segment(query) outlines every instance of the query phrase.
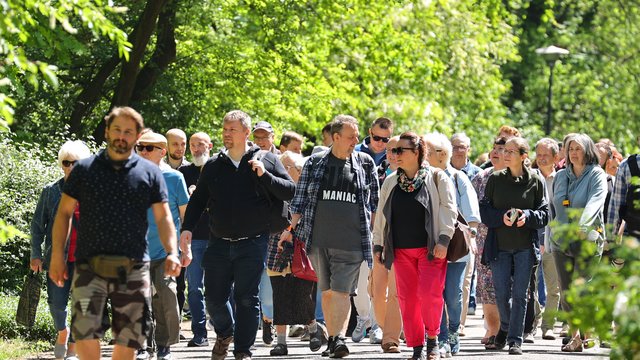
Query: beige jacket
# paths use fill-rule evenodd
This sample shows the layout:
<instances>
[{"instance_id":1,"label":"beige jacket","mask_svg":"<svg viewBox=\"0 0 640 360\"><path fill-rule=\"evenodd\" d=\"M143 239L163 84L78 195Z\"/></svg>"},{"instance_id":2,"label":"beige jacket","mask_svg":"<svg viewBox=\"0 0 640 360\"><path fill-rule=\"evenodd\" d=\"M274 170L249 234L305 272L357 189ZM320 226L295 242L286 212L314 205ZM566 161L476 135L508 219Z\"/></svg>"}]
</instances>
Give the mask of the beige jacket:
<instances>
[{"instance_id":1,"label":"beige jacket","mask_svg":"<svg viewBox=\"0 0 640 360\"><path fill-rule=\"evenodd\" d=\"M431 255L436 244L440 244L447 247L455 231L455 222L457 218L457 206L455 196L455 188L449 177L442 171L437 172L438 187L435 184L433 167L429 167L429 171L427 175L423 186L416 193L416 199L427 209L426 214L432 216L425 221L429 237L427 247ZM386 178L381 188L378 206L378 214L375 218L373 234L373 245L384 246L383 262L388 269L393 262L393 241L389 222L391 215L390 199L398 182L398 176L395 171Z\"/></svg>"}]
</instances>

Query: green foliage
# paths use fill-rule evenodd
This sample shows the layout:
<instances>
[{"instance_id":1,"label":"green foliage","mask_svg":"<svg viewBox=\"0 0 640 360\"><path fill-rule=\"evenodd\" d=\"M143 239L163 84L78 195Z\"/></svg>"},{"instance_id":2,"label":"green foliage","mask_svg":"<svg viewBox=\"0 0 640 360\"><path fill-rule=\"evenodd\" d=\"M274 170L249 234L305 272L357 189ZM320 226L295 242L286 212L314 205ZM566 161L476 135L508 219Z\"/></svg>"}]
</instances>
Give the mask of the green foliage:
<instances>
[{"instance_id":1,"label":"green foliage","mask_svg":"<svg viewBox=\"0 0 640 360\"><path fill-rule=\"evenodd\" d=\"M0 66L0 129L6 129L14 117L16 102L10 94L18 95L23 94L31 88L38 90L43 78L45 84L56 88L59 81L56 74L57 67L42 60L55 54L62 61L69 59L76 53L83 50L82 43L75 40L73 36L78 34L78 27L85 29L93 37L105 37L114 44L120 56L127 58L130 45L126 39L126 34L117 28L105 14L122 12L126 9L106 4L101 1L79 0L60 0L55 2L39 0L0 0L0 55L4 60ZM31 86L25 88L25 83Z\"/></svg>"},{"instance_id":2,"label":"green foliage","mask_svg":"<svg viewBox=\"0 0 640 360\"><path fill-rule=\"evenodd\" d=\"M51 350L51 343L44 341L35 341L37 342L26 341L22 339L10 339L8 340L3 340L2 345L0 348L0 360L6 360L23 359L32 358L30 355Z\"/></svg>"},{"instance_id":3,"label":"green foliage","mask_svg":"<svg viewBox=\"0 0 640 360\"><path fill-rule=\"evenodd\" d=\"M19 296L9 296L5 295L0 298L0 339L8 339L19 338L30 341L41 340L51 342L55 337L57 333L53 324L46 297L46 293L44 291L37 310L35 323L32 328L27 328L17 325L15 321L15 317Z\"/></svg>"},{"instance_id":4,"label":"green foliage","mask_svg":"<svg viewBox=\"0 0 640 360\"><path fill-rule=\"evenodd\" d=\"M640 359L640 345L637 340L640 336L640 290L637 285L640 280L640 242L634 238L625 238L621 244L609 243L604 256L600 259L597 255L596 243L587 240L583 230L576 224L580 213L569 216L576 220L567 225L553 225L554 237L572 240L582 243L581 251L577 261L579 270L574 271L573 281L566 295L572 309L570 313L561 313L560 318L567 320L574 329L579 329L583 332L589 332L601 340L612 343L611 359ZM613 266L617 264L624 262L624 266ZM615 325L612 331L612 321Z\"/></svg>"},{"instance_id":5,"label":"green foliage","mask_svg":"<svg viewBox=\"0 0 640 360\"><path fill-rule=\"evenodd\" d=\"M40 193L45 185L60 178L62 173L57 164L57 151L65 137L61 134L58 141L51 141L48 147L42 147L36 144L16 143L10 133L0 133L0 198L0 224L9 225L14 230L4 230L0 233L7 236L0 243L0 288L6 293L16 292L20 288L22 279L28 270L30 244L28 236L18 236L29 233L29 227Z\"/></svg>"}]
</instances>

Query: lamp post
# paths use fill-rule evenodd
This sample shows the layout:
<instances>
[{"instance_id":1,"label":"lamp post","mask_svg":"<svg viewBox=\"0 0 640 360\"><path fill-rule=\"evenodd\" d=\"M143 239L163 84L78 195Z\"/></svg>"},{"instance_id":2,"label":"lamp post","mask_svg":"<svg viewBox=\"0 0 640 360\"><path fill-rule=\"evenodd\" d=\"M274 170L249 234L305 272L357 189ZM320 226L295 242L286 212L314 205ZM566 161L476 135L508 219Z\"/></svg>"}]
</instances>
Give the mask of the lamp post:
<instances>
[{"instance_id":1,"label":"lamp post","mask_svg":"<svg viewBox=\"0 0 640 360\"><path fill-rule=\"evenodd\" d=\"M552 115L552 100L553 72L555 64L563 55L568 55L569 51L568 50L551 45L551 46L536 49L535 52L540 55L546 60L548 65L550 69L549 82L548 95L547 118L545 124L545 134L549 136L551 131Z\"/></svg>"}]
</instances>

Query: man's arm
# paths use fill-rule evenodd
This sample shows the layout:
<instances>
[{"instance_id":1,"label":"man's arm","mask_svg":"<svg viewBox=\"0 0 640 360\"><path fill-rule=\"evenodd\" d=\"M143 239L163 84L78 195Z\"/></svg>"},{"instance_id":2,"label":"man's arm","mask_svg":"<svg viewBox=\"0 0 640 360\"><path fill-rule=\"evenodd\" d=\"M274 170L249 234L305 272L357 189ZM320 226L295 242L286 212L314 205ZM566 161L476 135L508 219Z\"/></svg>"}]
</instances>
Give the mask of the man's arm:
<instances>
[{"instance_id":1,"label":"man's arm","mask_svg":"<svg viewBox=\"0 0 640 360\"><path fill-rule=\"evenodd\" d=\"M51 262L49 268L49 276L54 284L60 287L63 287L65 281L68 277L64 254L71 225L71 220L77 204L77 200L68 195L63 193L61 197L52 230L52 249Z\"/></svg>"},{"instance_id":2,"label":"man's arm","mask_svg":"<svg viewBox=\"0 0 640 360\"><path fill-rule=\"evenodd\" d=\"M177 250L177 239L175 225L174 227L172 216L167 202L158 202L151 205L161 242L167 254L168 254L165 263L165 275L170 276L178 276L180 272L180 263Z\"/></svg>"}]
</instances>

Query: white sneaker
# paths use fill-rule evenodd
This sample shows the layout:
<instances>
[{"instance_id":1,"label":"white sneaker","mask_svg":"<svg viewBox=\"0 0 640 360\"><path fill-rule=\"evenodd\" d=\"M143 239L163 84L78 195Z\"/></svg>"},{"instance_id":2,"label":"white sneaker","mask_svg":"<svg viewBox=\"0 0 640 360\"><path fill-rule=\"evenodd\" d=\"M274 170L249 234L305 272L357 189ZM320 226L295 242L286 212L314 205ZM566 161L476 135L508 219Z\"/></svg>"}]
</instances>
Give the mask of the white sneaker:
<instances>
[{"instance_id":1,"label":"white sneaker","mask_svg":"<svg viewBox=\"0 0 640 360\"><path fill-rule=\"evenodd\" d=\"M361 318L359 315L357 318L357 323L355 328L352 333L352 341L357 343L361 341L366 335L366 331L370 324L371 323L370 318Z\"/></svg>"},{"instance_id":2,"label":"white sneaker","mask_svg":"<svg viewBox=\"0 0 640 360\"><path fill-rule=\"evenodd\" d=\"M305 327L301 325L291 325L289 329L288 337L299 337L303 335L304 333Z\"/></svg>"},{"instance_id":3,"label":"white sneaker","mask_svg":"<svg viewBox=\"0 0 640 360\"><path fill-rule=\"evenodd\" d=\"M382 329L376 324L374 324L369 334L370 342L372 344L380 344L382 343L383 333Z\"/></svg>"}]
</instances>

